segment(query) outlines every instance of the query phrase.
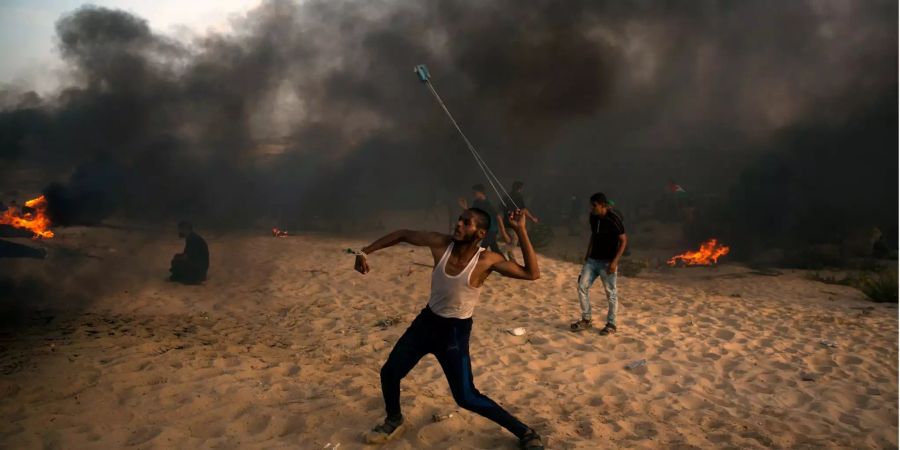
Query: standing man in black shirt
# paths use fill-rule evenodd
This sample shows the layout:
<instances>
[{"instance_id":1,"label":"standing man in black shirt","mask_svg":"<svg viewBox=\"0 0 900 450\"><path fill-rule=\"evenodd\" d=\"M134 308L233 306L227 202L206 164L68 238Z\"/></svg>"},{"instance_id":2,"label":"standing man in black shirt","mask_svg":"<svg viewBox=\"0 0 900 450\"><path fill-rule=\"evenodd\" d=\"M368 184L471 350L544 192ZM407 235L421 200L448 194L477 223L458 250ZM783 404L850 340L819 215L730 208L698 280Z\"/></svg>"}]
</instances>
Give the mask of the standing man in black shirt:
<instances>
[{"instance_id":1,"label":"standing man in black shirt","mask_svg":"<svg viewBox=\"0 0 900 450\"><path fill-rule=\"evenodd\" d=\"M508 215L510 213L518 209L522 211L526 218L534 223L538 223L538 218L531 213L526 206L522 191L524 188L524 183L521 181L514 181L509 192L509 198L516 204L514 205L507 201L504 213Z\"/></svg>"},{"instance_id":2,"label":"standing man in black shirt","mask_svg":"<svg viewBox=\"0 0 900 450\"><path fill-rule=\"evenodd\" d=\"M488 232L480 244L482 248L488 248L494 252L502 254L497 242L497 237L500 224L505 220L497 211L487 198L485 186L482 184L476 184L472 186L473 194L473 199L471 207L485 211L491 217L490 226ZM471 208L464 198L460 198L459 204L465 210Z\"/></svg>"},{"instance_id":3,"label":"standing man in black shirt","mask_svg":"<svg viewBox=\"0 0 900 450\"><path fill-rule=\"evenodd\" d=\"M538 223L538 218L533 215L526 206L522 191L525 184L521 181L514 181L509 192L509 199L506 200L503 214L507 217L518 209L522 212L527 219L536 224ZM506 256L508 260L515 261L512 250L516 248L518 244L515 234L508 233L503 220L501 220L499 228L501 237L505 243Z\"/></svg>"},{"instance_id":4,"label":"standing man in black shirt","mask_svg":"<svg viewBox=\"0 0 900 450\"><path fill-rule=\"evenodd\" d=\"M612 209L606 196L602 193L595 193L590 197L591 209L590 221L591 231L591 236L586 254L584 266L578 279L578 293L582 314L582 319L570 325L572 331L581 331L591 328L591 306L589 300L588 291L595 280L599 277L605 289L609 306L606 325L600 332L601 336L616 332L617 293L616 288L617 266L627 244L627 238L621 215Z\"/></svg>"}]
</instances>

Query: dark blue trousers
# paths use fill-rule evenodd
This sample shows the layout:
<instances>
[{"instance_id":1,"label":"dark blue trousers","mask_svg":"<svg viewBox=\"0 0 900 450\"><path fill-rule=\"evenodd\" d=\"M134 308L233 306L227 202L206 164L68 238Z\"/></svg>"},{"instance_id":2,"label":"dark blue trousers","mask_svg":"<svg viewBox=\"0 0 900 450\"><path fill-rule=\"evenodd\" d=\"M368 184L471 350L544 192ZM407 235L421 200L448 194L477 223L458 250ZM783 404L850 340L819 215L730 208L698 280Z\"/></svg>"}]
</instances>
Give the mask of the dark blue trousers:
<instances>
[{"instance_id":1,"label":"dark blue trousers","mask_svg":"<svg viewBox=\"0 0 900 450\"><path fill-rule=\"evenodd\" d=\"M381 371L381 383L388 417L395 417L401 415L400 402L400 382L425 354L433 354L443 369L455 401L460 407L476 413L497 423L520 438L530 429L488 397L480 393L474 386L469 350L469 341L472 325L472 319L450 319L439 316L426 307L417 317L395 345Z\"/></svg>"}]
</instances>

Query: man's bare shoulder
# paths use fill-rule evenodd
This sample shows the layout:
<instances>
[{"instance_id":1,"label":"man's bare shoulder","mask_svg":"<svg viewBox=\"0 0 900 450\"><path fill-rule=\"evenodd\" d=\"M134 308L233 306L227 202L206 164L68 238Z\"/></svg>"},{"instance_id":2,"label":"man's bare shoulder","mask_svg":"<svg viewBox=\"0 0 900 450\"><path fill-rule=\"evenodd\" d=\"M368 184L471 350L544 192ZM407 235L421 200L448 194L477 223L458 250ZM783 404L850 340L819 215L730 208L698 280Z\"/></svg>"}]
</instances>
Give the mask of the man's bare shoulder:
<instances>
[{"instance_id":1,"label":"man's bare shoulder","mask_svg":"<svg viewBox=\"0 0 900 450\"><path fill-rule=\"evenodd\" d=\"M480 253L479 262L489 266L493 266L493 265L506 260L504 256L499 253L494 252L490 250L486 250Z\"/></svg>"},{"instance_id":2,"label":"man's bare shoulder","mask_svg":"<svg viewBox=\"0 0 900 450\"><path fill-rule=\"evenodd\" d=\"M434 231L429 232L434 240L434 242L440 246L445 247L449 245L452 240L452 236L448 234Z\"/></svg>"}]
</instances>

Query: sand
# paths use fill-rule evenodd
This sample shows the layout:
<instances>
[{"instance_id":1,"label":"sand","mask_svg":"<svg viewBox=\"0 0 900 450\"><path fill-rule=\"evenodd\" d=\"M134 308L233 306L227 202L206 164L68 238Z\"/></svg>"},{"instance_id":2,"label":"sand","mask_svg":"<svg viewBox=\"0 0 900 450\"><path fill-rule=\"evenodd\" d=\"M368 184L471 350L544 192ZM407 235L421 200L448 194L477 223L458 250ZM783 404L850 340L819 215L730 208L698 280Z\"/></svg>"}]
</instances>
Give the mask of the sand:
<instances>
[{"instance_id":1,"label":"sand","mask_svg":"<svg viewBox=\"0 0 900 450\"><path fill-rule=\"evenodd\" d=\"M364 277L352 270L352 257L341 253L342 248L363 245L363 241L316 234L277 239L264 235L211 235L212 269L205 286L183 286L164 281L169 256L183 245L173 237L149 239L123 230L64 230L51 249L52 260L1 260L0 269L17 277L46 279L32 288L40 299L17 310L17 325L5 327L0 342L0 447L13 449L48 448L363 448L361 434L384 417L378 373L392 346L427 300L431 259L427 251L402 245L371 256L372 272ZM854 289L809 281L804 273L787 271L775 276L728 264L713 268L655 270L620 279L619 333L611 337L566 331L579 312L575 289L577 264L541 257L542 278L534 283L490 277L476 312L471 346L476 386L543 434L553 449L634 448L896 448L898 431L898 325L896 305L872 304ZM383 448L513 449L516 439L495 424L455 406L438 363L428 355L403 382L402 403L410 427L402 437ZM606 311L601 289L592 290L597 318ZM646 366L628 371L627 363L646 358ZM527 334L516 337L504 331L525 326ZM444 421L432 422L432 414L454 414Z\"/></svg>"}]
</instances>

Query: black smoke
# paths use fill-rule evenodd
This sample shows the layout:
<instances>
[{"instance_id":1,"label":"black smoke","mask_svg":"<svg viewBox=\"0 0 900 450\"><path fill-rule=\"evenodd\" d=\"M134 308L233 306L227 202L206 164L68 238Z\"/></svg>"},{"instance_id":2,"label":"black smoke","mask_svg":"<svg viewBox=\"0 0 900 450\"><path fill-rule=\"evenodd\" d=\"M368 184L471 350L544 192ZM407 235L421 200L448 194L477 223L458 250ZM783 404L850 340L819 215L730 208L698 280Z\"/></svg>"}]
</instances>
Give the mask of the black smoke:
<instances>
[{"instance_id":1,"label":"black smoke","mask_svg":"<svg viewBox=\"0 0 900 450\"><path fill-rule=\"evenodd\" d=\"M46 189L63 223L91 223L113 214L150 220L173 220L184 217L240 227L266 217L301 224L311 216L346 221L387 209L418 208L465 193L467 186L483 180L461 142L411 70L418 63L428 63L440 93L494 170L507 183L520 178L550 206L575 194L603 190L625 206L650 203L673 177L691 191L730 199L731 212L716 219L744 224L759 211L756 201L788 218L767 230L793 238L817 214L797 211L818 211L851 197L867 222L897 213L896 196L872 195L873 186L896 186L896 154L896 125L870 118L886 112L879 98L897 99L897 4L887 1L832 4L788 2L569 2L492 0L480 2L269 1L236 21L234 32L177 40L154 32L145 20L121 11L85 6L61 18L57 25L59 52L71 71L59 93L43 97L6 91L0 116L0 157L6 166L38 167L42 178L59 183ZM858 152L837 196L813 196L846 160L845 152ZM766 186L754 195L745 191L765 184L789 190L790 202L779 201L778 189Z\"/></svg>"}]
</instances>

